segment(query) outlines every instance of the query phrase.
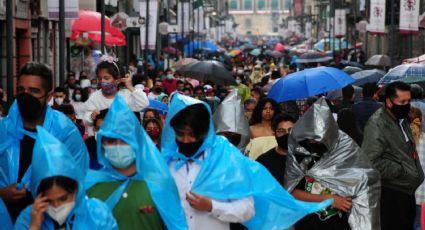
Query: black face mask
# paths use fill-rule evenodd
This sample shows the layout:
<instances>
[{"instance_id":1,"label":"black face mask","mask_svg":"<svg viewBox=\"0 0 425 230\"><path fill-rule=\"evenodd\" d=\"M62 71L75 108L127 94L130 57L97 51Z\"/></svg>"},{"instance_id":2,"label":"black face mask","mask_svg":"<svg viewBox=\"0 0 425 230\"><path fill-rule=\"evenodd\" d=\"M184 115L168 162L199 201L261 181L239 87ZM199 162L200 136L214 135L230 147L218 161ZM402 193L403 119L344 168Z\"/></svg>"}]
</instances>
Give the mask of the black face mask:
<instances>
[{"instance_id":1,"label":"black face mask","mask_svg":"<svg viewBox=\"0 0 425 230\"><path fill-rule=\"evenodd\" d=\"M308 151L311 153L316 153L321 156L325 153L328 152L328 148L322 143L309 143L307 142L309 141L305 140L299 143L302 147L303 147Z\"/></svg>"},{"instance_id":2,"label":"black face mask","mask_svg":"<svg viewBox=\"0 0 425 230\"><path fill-rule=\"evenodd\" d=\"M393 113L397 119L404 119L408 117L408 114L410 110L410 104L403 105L399 105L392 103L393 105L390 109L391 113Z\"/></svg>"},{"instance_id":3,"label":"black face mask","mask_svg":"<svg viewBox=\"0 0 425 230\"><path fill-rule=\"evenodd\" d=\"M188 143L184 143L177 140L176 141L180 154L181 153L187 157L189 158L193 156L201 146L203 144L204 140L202 139L196 142Z\"/></svg>"},{"instance_id":4,"label":"black face mask","mask_svg":"<svg viewBox=\"0 0 425 230\"><path fill-rule=\"evenodd\" d=\"M284 149L287 150L288 148L288 140L289 134L286 134L279 137L276 137L276 141L277 141L279 147Z\"/></svg>"},{"instance_id":5,"label":"black face mask","mask_svg":"<svg viewBox=\"0 0 425 230\"><path fill-rule=\"evenodd\" d=\"M21 116L22 117L24 121L30 122L34 122L35 121L42 115L43 111L43 106L37 98L29 94L25 93L22 93L18 95L17 94L16 98Z\"/></svg>"},{"instance_id":6,"label":"black face mask","mask_svg":"<svg viewBox=\"0 0 425 230\"><path fill-rule=\"evenodd\" d=\"M157 94L160 94L162 92L162 88L160 87L155 87L154 90Z\"/></svg>"}]
</instances>

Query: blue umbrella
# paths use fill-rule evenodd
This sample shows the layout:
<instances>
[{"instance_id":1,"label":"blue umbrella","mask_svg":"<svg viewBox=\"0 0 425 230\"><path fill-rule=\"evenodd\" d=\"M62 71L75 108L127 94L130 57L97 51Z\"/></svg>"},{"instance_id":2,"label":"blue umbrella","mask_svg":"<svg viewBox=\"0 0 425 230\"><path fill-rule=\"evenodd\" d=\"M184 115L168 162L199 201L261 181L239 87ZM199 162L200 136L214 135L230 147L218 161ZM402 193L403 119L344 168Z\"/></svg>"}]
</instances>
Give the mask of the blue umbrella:
<instances>
[{"instance_id":1,"label":"blue umbrella","mask_svg":"<svg viewBox=\"0 0 425 230\"><path fill-rule=\"evenodd\" d=\"M201 50L209 52L217 52L219 51L219 47L214 43L210 41L194 41L185 45L184 50L185 54L187 55L191 55L193 54L193 50Z\"/></svg>"},{"instance_id":2,"label":"blue umbrella","mask_svg":"<svg viewBox=\"0 0 425 230\"><path fill-rule=\"evenodd\" d=\"M384 85L390 83L394 81L413 82L425 81L425 64L404 64L396 67L390 70L378 83L380 85Z\"/></svg>"},{"instance_id":3,"label":"blue umbrella","mask_svg":"<svg viewBox=\"0 0 425 230\"><path fill-rule=\"evenodd\" d=\"M149 106L141 111L144 112L149 108L149 109L153 109L158 110L158 112L162 115L166 115L168 112L168 108L167 104L164 103L153 99L149 99Z\"/></svg>"},{"instance_id":4,"label":"blue umbrella","mask_svg":"<svg viewBox=\"0 0 425 230\"><path fill-rule=\"evenodd\" d=\"M287 75L274 84L268 94L269 97L279 102L306 98L342 88L354 82L354 79L344 72L336 68L330 67L319 67L315 68L307 69Z\"/></svg>"},{"instance_id":5,"label":"blue umbrella","mask_svg":"<svg viewBox=\"0 0 425 230\"><path fill-rule=\"evenodd\" d=\"M355 80L355 83L352 85L356 85L359 86L368 83L378 82L385 74L385 72L381 70L377 69L373 69L371 70L365 70L357 72L351 75Z\"/></svg>"}]
</instances>

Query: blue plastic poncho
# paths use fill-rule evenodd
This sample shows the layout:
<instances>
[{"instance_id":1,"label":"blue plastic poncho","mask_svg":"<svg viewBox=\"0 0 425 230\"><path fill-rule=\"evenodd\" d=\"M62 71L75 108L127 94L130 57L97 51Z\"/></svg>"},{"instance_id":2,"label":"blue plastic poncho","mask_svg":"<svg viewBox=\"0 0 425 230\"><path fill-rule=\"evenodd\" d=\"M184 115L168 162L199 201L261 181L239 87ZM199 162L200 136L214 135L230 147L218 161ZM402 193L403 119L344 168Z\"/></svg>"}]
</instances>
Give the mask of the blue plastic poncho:
<instances>
[{"instance_id":1,"label":"blue plastic poncho","mask_svg":"<svg viewBox=\"0 0 425 230\"><path fill-rule=\"evenodd\" d=\"M86 173L75 161L65 146L57 139L43 128L39 126L37 129L37 137L34 148L32 169L31 176L31 183L29 189L35 199L37 190L42 180L49 177L58 176L62 176L70 178L78 182L78 191L76 195L74 208L69 215L65 223L67 229L79 229L101 230L108 229L118 229L117 224L109 208L102 202L96 199L85 197L85 190L83 186L84 177ZM31 222L31 213L32 205L22 211L15 224L15 229L19 230L28 229ZM46 230L54 229L54 222L46 212L45 214L41 229Z\"/></svg>"},{"instance_id":2,"label":"blue plastic poncho","mask_svg":"<svg viewBox=\"0 0 425 230\"><path fill-rule=\"evenodd\" d=\"M209 132L204 142L194 156L195 157L208 148L209 153L201 163L202 165L199 173L196 178L192 187L192 191L207 197L218 200L241 199L250 196L254 197L255 216L250 220L242 224L251 229L284 229L289 227L306 215L315 212L328 206L332 203L332 200L328 200L321 203L300 202L287 193L268 171L262 165L243 156L243 154L223 137L215 135L213 124L210 118ZM161 147L164 155L168 162L176 158L181 159L184 161L190 160L182 154L178 152L178 148L175 140L176 136L174 131L170 124L170 120L180 111L190 105L202 103L211 112L209 106L203 102L195 99L178 94L175 94L172 99L161 140ZM175 164L177 168L182 165Z\"/></svg>"},{"instance_id":3,"label":"blue plastic poncho","mask_svg":"<svg viewBox=\"0 0 425 230\"><path fill-rule=\"evenodd\" d=\"M117 95L106 116L103 124L98 133L97 140L97 155L100 163L106 167L98 171L89 171L86 182L87 188L91 187L98 183L116 181L123 181L122 185L117 188L106 201L108 206L113 209L120 199L130 180L144 180L147 184L153 200L161 217L168 229L187 229L184 213L180 205L177 188L165 162L161 156L155 145L145 131L141 128L140 124L132 111L119 95ZM101 143L104 136L111 138L117 138L123 140L132 147L136 154L136 163L137 173L131 177L124 176L114 169L104 155L104 151Z\"/></svg>"},{"instance_id":4,"label":"blue plastic poncho","mask_svg":"<svg viewBox=\"0 0 425 230\"><path fill-rule=\"evenodd\" d=\"M26 172L21 181L18 181L18 175L20 155L20 142L24 135L26 133L35 139L36 133L31 133L23 129L23 123L16 100L10 108L8 116L0 120L0 189L16 183L24 184L29 186L31 171L31 166ZM43 127L62 142L63 142L77 163L84 171L88 169L89 163L89 155L83 140L78 130L72 122L63 114L48 107L47 108ZM2 225L3 229L12 229L11 220L2 199L0 199L0 223L10 223L10 227L6 227L7 224Z\"/></svg>"}]
</instances>

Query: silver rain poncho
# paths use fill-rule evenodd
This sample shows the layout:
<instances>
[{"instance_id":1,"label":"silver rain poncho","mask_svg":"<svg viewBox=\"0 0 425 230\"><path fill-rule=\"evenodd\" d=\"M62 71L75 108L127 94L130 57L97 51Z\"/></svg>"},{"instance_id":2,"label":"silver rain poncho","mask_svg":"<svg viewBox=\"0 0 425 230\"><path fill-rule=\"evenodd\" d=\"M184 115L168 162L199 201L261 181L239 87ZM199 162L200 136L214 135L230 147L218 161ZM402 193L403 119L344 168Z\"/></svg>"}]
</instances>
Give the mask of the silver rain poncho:
<instances>
[{"instance_id":1,"label":"silver rain poncho","mask_svg":"<svg viewBox=\"0 0 425 230\"><path fill-rule=\"evenodd\" d=\"M291 132L288 142L288 155L286 167L284 186L290 192L306 177L312 178L319 183L329 189L334 193L343 197L352 197L352 207L350 211L348 221L351 229L368 230L380 230L380 209L379 205L380 197L380 181L379 172L373 169L366 155L364 155L358 145L344 132L340 131L324 98L319 98L312 106L294 126ZM307 139L313 139L322 143L327 147L328 151L309 169L304 165L313 160L312 154L298 143ZM300 164L297 160L296 156L304 157Z\"/></svg>"},{"instance_id":2,"label":"silver rain poncho","mask_svg":"<svg viewBox=\"0 0 425 230\"><path fill-rule=\"evenodd\" d=\"M231 132L236 133L241 135L241 139L237 147L240 149L244 149L248 143L250 139L250 135L249 124L246 117L245 117L243 105L241 104L241 100L237 93L237 90L232 90L222 102L217 109L213 115L213 122L215 127L216 133L225 132Z\"/></svg>"}]
</instances>

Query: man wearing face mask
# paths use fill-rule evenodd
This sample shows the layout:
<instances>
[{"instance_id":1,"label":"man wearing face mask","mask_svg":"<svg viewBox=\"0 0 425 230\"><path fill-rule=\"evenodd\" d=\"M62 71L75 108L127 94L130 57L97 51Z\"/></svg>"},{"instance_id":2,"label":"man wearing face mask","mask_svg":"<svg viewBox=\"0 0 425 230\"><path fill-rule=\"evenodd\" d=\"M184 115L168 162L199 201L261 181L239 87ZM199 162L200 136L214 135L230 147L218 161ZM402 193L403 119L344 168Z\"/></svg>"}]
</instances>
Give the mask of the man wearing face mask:
<instances>
[{"instance_id":1,"label":"man wearing face mask","mask_svg":"<svg viewBox=\"0 0 425 230\"><path fill-rule=\"evenodd\" d=\"M30 62L21 68L17 80L16 99L10 109L8 116L0 120L0 172L0 216L0 223L5 223L14 221L21 210L33 201L26 187L30 182L32 158L37 125L42 126L46 129L64 144L74 158L78 165L83 170L88 168L89 160L87 150L78 130L72 122L63 114L50 108L47 104L49 97L49 93L52 89L52 73L49 67L42 63Z\"/></svg>"},{"instance_id":2,"label":"man wearing face mask","mask_svg":"<svg viewBox=\"0 0 425 230\"><path fill-rule=\"evenodd\" d=\"M266 167L269 171L283 187L286 160L288 149L288 139L289 133L293 126L296 121L295 118L288 114L279 114L273 119L272 124L272 129L275 135L278 146L269 150L265 153L259 156L256 160Z\"/></svg>"},{"instance_id":3,"label":"man wearing face mask","mask_svg":"<svg viewBox=\"0 0 425 230\"><path fill-rule=\"evenodd\" d=\"M161 140L161 151L167 162L172 175L177 185L181 205L184 210L189 229L204 230L228 230L231 223L242 223L250 229L286 229L307 214L321 209L329 205L330 201L322 203L306 203L297 201L289 195L267 170L260 164L246 157L224 137L216 135L211 117L211 110L205 102L175 93L171 101Z\"/></svg>"},{"instance_id":4,"label":"man wearing face mask","mask_svg":"<svg viewBox=\"0 0 425 230\"><path fill-rule=\"evenodd\" d=\"M89 197L94 197L104 201L108 205L117 221L120 230L144 229L187 229L183 211L180 205L176 187L164 160L147 134L141 127L139 122L134 114L121 97L117 96L112 104L96 137L97 145L97 158L104 167L95 171L89 171L86 180L87 193Z\"/></svg>"},{"instance_id":5,"label":"man wearing face mask","mask_svg":"<svg viewBox=\"0 0 425 230\"><path fill-rule=\"evenodd\" d=\"M171 93L175 91L177 87L177 80L174 76L172 71L169 68L166 72L166 76L164 80L162 81L163 85L163 86L168 93Z\"/></svg>"},{"instance_id":6,"label":"man wearing face mask","mask_svg":"<svg viewBox=\"0 0 425 230\"><path fill-rule=\"evenodd\" d=\"M50 103L52 108L56 109L60 106L65 103L67 103L66 95L66 91L65 88L61 87L56 87L54 90L53 96L53 100Z\"/></svg>"},{"instance_id":7,"label":"man wearing face mask","mask_svg":"<svg viewBox=\"0 0 425 230\"><path fill-rule=\"evenodd\" d=\"M385 105L374 113L370 118L365 127L364 134L364 140L362 146L363 151L367 154L373 165L380 172L382 183L381 206L381 217L382 229L412 229L415 215L415 190L422 182L425 177L416 152L414 140L408 123L406 119L410 110L411 90L410 86L402 82L393 82L386 87L385 94Z\"/></svg>"},{"instance_id":8,"label":"man wearing face mask","mask_svg":"<svg viewBox=\"0 0 425 230\"><path fill-rule=\"evenodd\" d=\"M284 186L289 191L299 200L316 202L331 198L335 201L332 205L320 211L306 216L295 225L296 230L323 230L327 229L342 230L346 229L371 230L380 229L379 209L380 184L378 171L372 168L368 158L348 135L339 130L325 98L319 98L297 122L292 129L289 136L287 161L284 178Z\"/></svg>"},{"instance_id":9,"label":"man wearing face mask","mask_svg":"<svg viewBox=\"0 0 425 230\"><path fill-rule=\"evenodd\" d=\"M154 100L156 100L159 96L163 96L167 95L163 92L163 85L161 81L160 80L156 80L154 84L154 86L151 91L148 95L148 98Z\"/></svg>"}]
</instances>

